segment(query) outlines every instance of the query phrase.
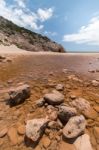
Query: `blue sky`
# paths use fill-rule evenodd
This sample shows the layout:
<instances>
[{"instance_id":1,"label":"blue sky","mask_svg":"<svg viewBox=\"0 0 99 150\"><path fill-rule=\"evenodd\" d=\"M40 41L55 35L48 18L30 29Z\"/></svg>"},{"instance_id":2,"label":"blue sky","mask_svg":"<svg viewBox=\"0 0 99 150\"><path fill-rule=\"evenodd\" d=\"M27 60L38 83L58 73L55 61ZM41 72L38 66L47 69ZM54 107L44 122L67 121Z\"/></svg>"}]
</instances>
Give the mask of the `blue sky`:
<instances>
[{"instance_id":1,"label":"blue sky","mask_svg":"<svg viewBox=\"0 0 99 150\"><path fill-rule=\"evenodd\" d=\"M99 0L48 0L0 0L0 15L8 19L21 26L23 26L31 30L42 34L47 36L53 40L61 44L65 47L66 50L71 51L88 51L99 52Z\"/></svg>"}]
</instances>

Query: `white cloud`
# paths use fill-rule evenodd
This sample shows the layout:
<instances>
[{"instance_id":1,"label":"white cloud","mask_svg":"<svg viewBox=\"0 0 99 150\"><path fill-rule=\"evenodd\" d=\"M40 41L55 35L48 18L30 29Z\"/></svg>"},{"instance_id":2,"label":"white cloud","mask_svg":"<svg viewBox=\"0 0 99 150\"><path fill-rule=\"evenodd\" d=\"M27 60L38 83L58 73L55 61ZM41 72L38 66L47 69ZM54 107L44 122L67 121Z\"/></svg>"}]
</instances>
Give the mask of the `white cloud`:
<instances>
[{"instance_id":1,"label":"white cloud","mask_svg":"<svg viewBox=\"0 0 99 150\"><path fill-rule=\"evenodd\" d=\"M25 8L26 7L25 2L27 0L14 0L20 7Z\"/></svg>"},{"instance_id":2,"label":"white cloud","mask_svg":"<svg viewBox=\"0 0 99 150\"><path fill-rule=\"evenodd\" d=\"M42 22L47 20L51 18L53 15L53 13L54 9L52 8L47 9L43 9L39 8L37 12L38 14L38 16Z\"/></svg>"},{"instance_id":3,"label":"white cloud","mask_svg":"<svg viewBox=\"0 0 99 150\"><path fill-rule=\"evenodd\" d=\"M78 32L73 34L64 35L63 40L63 41L68 42L74 42L78 44L87 43L85 44L92 45L99 45L99 16L94 17L92 18L87 26L82 26Z\"/></svg>"},{"instance_id":4,"label":"white cloud","mask_svg":"<svg viewBox=\"0 0 99 150\"><path fill-rule=\"evenodd\" d=\"M14 0L15 3L12 5L10 4L9 6L6 2L6 0L0 0L0 16L6 17L5 18L10 20L14 22L14 23L23 27L30 28L33 30L40 30L44 28L44 25L42 23L47 20L51 18L52 17L54 12L53 12L52 8L44 9L39 8L36 12L33 12L26 7L26 1L28 0ZM46 15L43 14L45 13Z\"/></svg>"},{"instance_id":5,"label":"white cloud","mask_svg":"<svg viewBox=\"0 0 99 150\"><path fill-rule=\"evenodd\" d=\"M44 34L48 36L57 36L57 32L55 32L45 31Z\"/></svg>"}]
</instances>

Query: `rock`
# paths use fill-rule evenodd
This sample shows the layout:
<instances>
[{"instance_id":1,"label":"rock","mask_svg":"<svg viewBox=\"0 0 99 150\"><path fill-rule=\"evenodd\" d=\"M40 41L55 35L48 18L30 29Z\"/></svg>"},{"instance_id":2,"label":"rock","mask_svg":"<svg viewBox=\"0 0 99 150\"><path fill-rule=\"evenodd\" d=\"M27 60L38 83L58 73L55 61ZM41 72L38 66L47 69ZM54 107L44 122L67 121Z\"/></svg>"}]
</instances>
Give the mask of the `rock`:
<instances>
[{"instance_id":1,"label":"rock","mask_svg":"<svg viewBox=\"0 0 99 150\"><path fill-rule=\"evenodd\" d=\"M17 145L18 141L18 137L16 128L12 127L8 130L8 133L7 134L10 140L12 145Z\"/></svg>"},{"instance_id":2,"label":"rock","mask_svg":"<svg viewBox=\"0 0 99 150\"><path fill-rule=\"evenodd\" d=\"M93 129L94 135L98 144L99 144L99 127L94 127Z\"/></svg>"},{"instance_id":3,"label":"rock","mask_svg":"<svg viewBox=\"0 0 99 150\"><path fill-rule=\"evenodd\" d=\"M86 99L82 98L79 98L75 99L75 100L71 102L71 105L77 108L80 112L84 111L88 111L90 108L90 104Z\"/></svg>"},{"instance_id":4,"label":"rock","mask_svg":"<svg viewBox=\"0 0 99 150\"><path fill-rule=\"evenodd\" d=\"M9 93L10 98L9 102L11 106L17 105L25 101L25 99L29 98L30 96L30 89L29 85L25 84L20 86L19 86L16 88L10 89L8 93Z\"/></svg>"},{"instance_id":5,"label":"rock","mask_svg":"<svg viewBox=\"0 0 99 150\"><path fill-rule=\"evenodd\" d=\"M80 115L81 116L75 116L69 119L68 123L67 123L63 129L63 134L65 138L72 139L70 138L75 138L83 133L85 129L86 123L84 116Z\"/></svg>"},{"instance_id":6,"label":"rock","mask_svg":"<svg viewBox=\"0 0 99 150\"><path fill-rule=\"evenodd\" d=\"M64 85L63 84L59 84L56 86L56 90L61 91L64 89Z\"/></svg>"},{"instance_id":7,"label":"rock","mask_svg":"<svg viewBox=\"0 0 99 150\"><path fill-rule=\"evenodd\" d=\"M36 104L39 108L40 107L44 106L45 101L46 100L42 98L38 100L37 99Z\"/></svg>"},{"instance_id":8,"label":"rock","mask_svg":"<svg viewBox=\"0 0 99 150\"><path fill-rule=\"evenodd\" d=\"M66 124L70 118L76 115L77 115L77 113L76 109L71 107L65 106L60 106L59 109L59 113L58 114L59 118L61 121L61 122Z\"/></svg>"},{"instance_id":9,"label":"rock","mask_svg":"<svg viewBox=\"0 0 99 150\"><path fill-rule=\"evenodd\" d=\"M89 69L88 72L93 73L95 73L95 70L91 69Z\"/></svg>"},{"instance_id":10,"label":"rock","mask_svg":"<svg viewBox=\"0 0 99 150\"><path fill-rule=\"evenodd\" d=\"M69 70L64 68L62 71L63 73L67 73L68 71Z\"/></svg>"},{"instance_id":11,"label":"rock","mask_svg":"<svg viewBox=\"0 0 99 150\"><path fill-rule=\"evenodd\" d=\"M70 95L70 97L72 100L76 99L76 96L74 95Z\"/></svg>"},{"instance_id":12,"label":"rock","mask_svg":"<svg viewBox=\"0 0 99 150\"><path fill-rule=\"evenodd\" d=\"M41 141L43 145L44 148L46 149L50 146L51 142L51 141L47 136L42 138L44 139Z\"/></svg>"},{"instance_id":13,"label":"rock","mask_svg":"<svg viewBox=\"0 0 99 150\"><path fill-rule=\"evenodd\" d=\"M7 133L8 129L9 128L3 128L0 132L0 138L4 137Z\"/></svg>"},{"instance_id":14,"label":"rock","mask_svg":"<svg viewBox=\"0 0 99 150\"><path fill-rule=\"evenodd\" d=\"M48 119L44 118L46 119L42 118L40 119L38 119L28 120L26 126L26 136L34 142L37 142L43 134L48 123Z\"/></svg>"},{"instance_id":15,"label":"rock","mask_svg":"<svg viewBox=\"0 0 99 150\"><path fill-rule=\"evenodd\" d=\"M24 135L25 133L25 126L24 125L20 125L19 127L18 125L17 131L19 135Z\"/></svg>"},{"instance_id":16,"label":"rock","mask_svg":"<svg viewBox=\"0 0 99 150\"><path fill-rule=\"evenodd\" d=\"M92 84L94 87L98 87L99 85L99 81L95 80L92 80Z\"/></svg>"},{"instance_id":17,"label":"rock","mask_svg":"<svg viewBox=\"0 0 99 150\"><path fill-rule=\"evenodd\" d=\"M57 120L58 116L58 115L57 111L53 111L49 116L49 119L53 121Z\"/></svg>"},{"instance_id":18,"label":"rock","mask_svg":"<svg viewBox=\"0 0 99 150\"><path fill-rule=\"evenodd\" d=\"M48 123L48 128L58 130L62 128L62 127L59 123L55 121L52 121Z\"/></svg>"},{"instance_id":19,"label":"rock","mask_svg":"<svg viewBox=\"0 0 99 150\"><path fill-rule=\"evenodd\" d=\"M77 138L75 142L74 143L76 150L93 150L93 148L92 148L89 135L85 134Z\"/></svg>"},{"instance_id":20,"label":"rock","mask_svg":"<svg viewBox=\"0 0 99 150\"><path fill-rule=\"evenodd\" d=\"M57 105L61 104L64 100L64 95L57 91L53 91L52 93L45 94L44 98L47 103L51 105Z\"/></svg>"},{"instance_id":21,"label":"rock","mask_svg":"<svg viewBox=\"0 0 99 150\"><path fill-rule=\"evenodd\" d=\"M85 117L85 118L89 119L93 119L94 120L98 117L98 113L91 107L90 109L82 112Z\"/></svg>"}]
</instances>

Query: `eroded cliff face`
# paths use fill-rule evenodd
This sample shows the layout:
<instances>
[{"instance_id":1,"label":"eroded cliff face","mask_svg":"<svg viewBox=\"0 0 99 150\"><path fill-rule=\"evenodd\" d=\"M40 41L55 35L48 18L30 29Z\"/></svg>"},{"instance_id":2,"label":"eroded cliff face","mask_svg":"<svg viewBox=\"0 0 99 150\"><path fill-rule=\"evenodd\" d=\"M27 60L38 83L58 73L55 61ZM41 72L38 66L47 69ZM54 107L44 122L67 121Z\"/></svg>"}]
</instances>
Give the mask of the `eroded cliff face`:
<instances>
[{"instance_id":1,"label":"eroded cliff face","mask_svg":"<svg viewBox=\"0 0 99 150\"><path fill-rule=\"evenodd\" d=\"M55 42L51 40L45 36L43 36L40 34L38 34L22 27L20 27L16 25L10 21L9 21L6 19L2 17L0 17L0 43L6 45L11 45L13 44L22 49L26 49L26 50L35 52L36 50L36 52L40 51L44 51L61 52L65 52L64 48L59 44L58 44Z\"/></svg>"}]
</instances>

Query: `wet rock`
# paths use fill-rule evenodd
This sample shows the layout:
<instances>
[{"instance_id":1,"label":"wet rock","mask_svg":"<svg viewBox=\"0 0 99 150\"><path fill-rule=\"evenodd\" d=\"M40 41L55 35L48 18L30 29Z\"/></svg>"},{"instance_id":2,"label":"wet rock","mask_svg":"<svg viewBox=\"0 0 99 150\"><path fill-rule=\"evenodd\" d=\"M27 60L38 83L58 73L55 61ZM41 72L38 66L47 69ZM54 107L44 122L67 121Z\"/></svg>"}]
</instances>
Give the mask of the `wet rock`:
<instances>
[{"instance_id":1,"label":"wet rock","mask_svg":"<svg viewBox=\"0 0 99 150\"><path fill-rule=\"evenodd\" d=\"M71 102L71 105L75 107L81 112L82 111L86 111L90 109L90 104L86 99L82 98L79 98L75 99L75 100Z\"/></svg>"},{"instance_id":2,"label":"wet rock","mask_svg":"<svg viewBox=\"0 0 99 150\"><path fill-rule=\"evenodd\" d=\"M10 99L9 102L11 106L17 105L25 101L25 99L29 98L30 96L30 89L29 85L25 84L20 86L19 86L16 88L10 89L9 92Z\"/></svg>"},{"instance_id":3,"label":"wet rock","mask_svg":"<svg viewBox=\"0 0 99 150\"><path fill-rule=\"evenodd\" d=\"M48 128L58 130L62 128L62 126L56 121L52 121L48 123Z\"/></svg>"},{"instance_id":4,"label":"wet rock","mask_svg":"<svg viewBox=\"0 0 99 150\"><path fill-rule=\"evenodd\" d=\"M97 106L94 106L95 111L99 113L99 105L95 105Z\"/></svg>"},{"instance_id":5,"label":"wet rock","mask_svg":"<svg viewBox=\"0 0 99 150\"><path fill-rule=\"evenodd\" d=\"M93 119L94 120L98 117L98 113L91 107L90 109L82 112L82 113L85 117L85 118L89 119Z\"/></svg>"},{"instance_id":6,"label":"wet rock","mask_svg":"<svg viewBox=\"0 0 99 150\"><path fill-rule=\"evenodd\" d=\"M17 129L18 134L20 135L24 135L25 133L25 126L20 124Z\"/></svg>"},{"instance_id":7,"label":"wet rock","mask_svg":"<svg viewBox=\"0 0 99 150\"><path fill-rule=\"evenodd\" d=\"M94 87L98 87L99 85L99 81L95 80L92 80L92 84Z\"/></svg>"},{"instance_id":8,"label":"wet rock","mask_svg":"<svg viewBox=\"0 0 99 150\"><path fill-rule=\"evenodd\" d=\"M99 144L99 127L94 127L93 131L94 133L94 135L98 144Z\"/></svg>"},{"instance_id":9,"label":"wet rock","mask_svg":"<svg viewBox=\"0 0 99 150\"><path fill-rule=\"evenodd\" d=\"M55 90L56 91L54 91L51 93L45 94L44 98L47 103L51 105L57 105L61 104L64 100L64 95L59 92Z\"/></svg>"},{"instance_id":10,"label":"wet rock","mask_svg":"<svg viewBox=\"0 0 99 150\"><path fill-rule=\"evenodd\" d=\"M49 119L53 121L57 120L58 116L58 115L57 111L53 111L49 116Z\"/></svg>"},{"instance_id":11,"label":"wet rock","mask_svg":"<svg viewBox=\"0 0 99 150\"><path fill-rule=\"evenodd\" d=\"M93 73L95 73L95 70L91 69L89 69L88 72Z\"/></svg>"},{"instance_id":12,"label":"wet rock","mask_svg":"<svg viewBox=\"0 0 99 150\"><path fill-rule=\"evenodd\" d=\"M76 115L77 115L77 113L76 109L71 107L65 106L60 106L59 109L59 113L58 114L59 118L61 121L61 122L66 124L70 118Z\"/></svg>"},{"instance_id":13,"label":"wet rock","mask_svg":"<svg viewBox=\"0 0 99 150\"><path fill-rule=\"evenodd\" d=\"M44 148L46 149L50 146L51 142L51 140L46 136L47 137L43 137L42 141L41 141L43 145Z\"/></svg>"},{"instance_id":14,"label":"wet rock","mask_svg":"<svg viewBox=\"0 0 99 150\"><path fill-rule=\"evenodd\" d=\"M59 84L56 86L56 90L61 91L64 89L64 85L63 84Z\"/></svg>"},{"instance_id":15,"label":"wet rock","mask_svg":"<svg viewBox=\"0 0 99 150\"><path fill-rule=\"evenodd\" d=\"M2 138L7 134L8 128L3 128L0 132L0 138Z\"/></svg>"},{"instance_id":16,"label":"wet rock","mask_svg":"<svg viewBox=\"0 0 99 150\"><path fill-rule=\"evenodd\" d=\"M84 116L80 115L81 116L75 116L71 118L70 119L63 129L63 133L64 137L70 139L71 138L75 138L83 133L85 129L86 123Z\"/></svg>"},{"instance_id":17,"label":"wet rock","mask_svg":"<svg viewBox=\"0 0 99 150\"><path fill-rule=\"evenodd\" d=\"M43 134L48 123L48 119L40 118L42 119L38 119L28 120L26 126L26 136L34 142L38 142L38 141Z\"/></svg>"},{"instance_id":18,"label":"wet rock","mask_svg":"<svg viewBox=\"0 0 99 150\"><path fill-rule=\"evenodd\" d=\"M7 136L8 134L9 140L10 140L12 145L17 145L18 141L18 137L16 128L12 127L8 130Z\"/></svg>"},{"instance_id":19,"label":"wet rock","mask_svg":"<svg viewBox=\"0 0 99 150\"><path fill-rule=\"evenodd\" d=\"M74 143L76 149L79 150L93 150L93 148L92 148L89 135L85 134L77 138L75 142Z\"/></svg>"},{"instance_id":20,"label":"wet rock","mask_svg":"<svg viewBox=\"0 0 99 150\"><path fill-rule=\"evenodd\" d=\"M44 106L45 101L46 100L42 98L38 100L37 99L36 104L39 108L40 107Z\"/></svg>"}]
</instances>

